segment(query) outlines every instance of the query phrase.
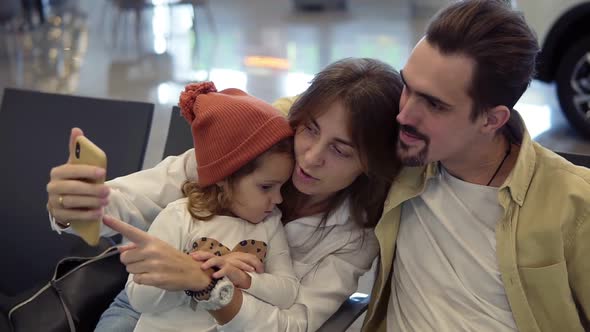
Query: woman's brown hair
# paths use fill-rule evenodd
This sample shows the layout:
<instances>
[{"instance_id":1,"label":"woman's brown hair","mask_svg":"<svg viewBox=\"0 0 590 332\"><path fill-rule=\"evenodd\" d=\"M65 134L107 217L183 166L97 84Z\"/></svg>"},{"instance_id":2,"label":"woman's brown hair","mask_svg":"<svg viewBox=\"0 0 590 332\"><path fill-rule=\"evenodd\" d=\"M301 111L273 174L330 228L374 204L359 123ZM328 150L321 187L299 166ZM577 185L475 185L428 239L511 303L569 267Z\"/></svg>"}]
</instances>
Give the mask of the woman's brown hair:
<instances>
[{"instance_id":1,"label":"woman's brown hair","mask_svg":"<svg viewBox=\"0 0 590 332\"><path fill-rule=\"evenodd\" d=\"M190 181L185 182L182 189L183 193L188 199L188 210L191 216L199 220L207 221L218 215L227 215L231 214L229 210L232 198L232 188L238 180L254 172L260 165L263 158L271 154L279 153L286 154L293 156L293 138L289 137L280 141L269 149L249 162L224 180L228 182L225 190L215 184L204 187L199 186L196 182Z\"/></svg>"},{"instance_id":2,"label":"woman's brown hair","mask_svg":"<svg viewBox=\"0 0 590 332\"><path fill-rule=\"evenodd\" d=\"M398 133L398 125L396 119L399 109L399 103L403 85L399 73L390 66L378 60L365 58L347 58L331 64L315 76L310 86L297 100L291 108L288 116L290 124L296 129L321 115L328 105L337 101L342 103L349 114L349 126L353 143L359 153L364 172L349 186L334 194L324 205L322 223L326 222L329 215L337 209L344 200L349 199L352 219L363 227L374 227L380 218L383 210L383 205L393 180L401 168L401 164L396 152ZM291 182L282 187L284 200L281 206L283 213L283 220L287 222L304 216L300 212L306 201L306 196L295 189Z\"/></svg>"}]
</instances>

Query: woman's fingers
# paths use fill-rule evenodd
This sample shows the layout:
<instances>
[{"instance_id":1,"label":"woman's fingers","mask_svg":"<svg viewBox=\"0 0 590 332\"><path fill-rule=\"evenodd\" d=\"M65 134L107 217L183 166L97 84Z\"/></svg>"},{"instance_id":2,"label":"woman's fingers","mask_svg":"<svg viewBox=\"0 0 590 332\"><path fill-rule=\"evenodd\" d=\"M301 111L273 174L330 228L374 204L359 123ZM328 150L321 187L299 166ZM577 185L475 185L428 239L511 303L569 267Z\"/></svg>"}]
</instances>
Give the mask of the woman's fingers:
<instances>
[{"instance_id":1,"label":"woman's fingers","mask_svg":"<svg viewBox=\"0 0 590 332\"><path fill-rule=\"evenodd\" d=\"M67 180L71 179L91 181L91 182L103 179L106 173L106 170L100 167L80 164L81 165L64 164L59 166L52 168L50 172L50 178L52 181L61 180Z\"/></svg>"},{"instance_id":2,"label":"woman's fingers","mask_svg":"<svg viewBox=\"0 0 590 332\"><path fill-rule=\"evenodd\" d=\"M90 196L102 198L107 198L110 192L108 185L100 184L90 183L78 180L57 180L49 182L46 188L49 195L67 195L86 196Z\"/></svg>"},{"instance_id":3,"label":"woman's fingers","mask_svg":"<svg viewBox=\"0 0 590 332\"><path fill-rule=\"evenodd\" d=\"M77 165L71 164L71 152L68 163L52 168L50 172L50 180L46 187L48 193L47 206L54 218L63 223L72 220L78 221L95 220L102 216L102 208L108 204L109 187L103 184L94 183L105 178L106 170L99 167L86 165ZM75 139L83 134L82 130L78 128L72 128L70 136L70 153L72 150Z\"/></svg>"},{"instance_id":4,"label":"woman's fingers","mask_svg":"<svg viewBox=\"0 0 590 332\"><path fill-rule=\"evenodd\" d=\"M231 271L226 267L224 267L214 273L213 273L212 277L218 279L222 278L225 276L227 276L231 279L228 275L228 273ZM233 280L232 281L233 283Z\"/></svg>"},{"instance_id":5,"label":"woman's fingers","mask_svg":"<svg viewBox=\"0 0 590 332\"><path fill-rule=\"evenodd\" d=\"M54 168L51 172L51 180L46 187L48 194L47 204L50 212L55 219L64 223L70 221L88 221L95 220L102 217L103 213L103 207L109 204L108 198L110 191L109 187L103 184L90 183L80 180L86 178L93 181L101 171L104 176L104 170L97 172L96 168L83 165L66 165L68 164Z\"/></svg>"},{"instance_id":6,"label":"woman's fingers","mask_svg":"<svg viewBox=\"0 0 590 332\"><path fill-rule=\"evenodd\" d=\"M76 180L61 180L59 181L52 181L47 185L48 197L48 205L51 213L57 220L64 221L88 221L95 220L102 217L103 213L103 207L108 204L108 196L110 191L108 186L88 183Z\"/></svg>"},{"instance_id":7,"label":"woman's fingers","mask_svg":"<svg viewBox=\"0 0 590 332\"><path fill-rule=\"evenodd\" d=\"M130 248L120 254L120 262L127 266L143 261L148 257L144 251L139 248Z\"/></svg>"},{"instance_id":8,"label":"woman's fingers","mask_svg":"<svg viewBox=\"0 0 590 332\"><path fill-rule=\"evenodd\" d=\"M127 272L133 274L142 274L155 273L159 273L159 271L155 271L154 268L154 263L153 261L145 260L140 260L142 261L137 261L137 262L126 265Z\"/></svg>"},{"instance_id":9,"label":"woman's fingers","mask_svg":"<svg viewBox=\"0 0 590 332\"><path fill-rule=\"evenodd\" d=\"M195 262L192 258L165 242L139 229L108 215L103 218L103 224L118 232L134 243L121 247L120 261L127 266L127 271L133 275L133 280L137 283L161 288L166 290L173 291L188 289L203 289L211 282L208 274L200 269L201 262Z\"/></svg>"},{"instance_id":10,"label":"woman's fingers","mask_svg":"<svg viewBox=\"0 0 590 332\"><path fill-rule=\"evenodd\" d=\"M60 208L50 207L50 212L54 218L60 221L73 221L71 220L80 221L91 221L99 219L103 216L103 208L89 210L81 209L64 209Z\"/></svg>"},{"instance_id":11,"label":"woman's fingers","mask_svg":"<svg viewBox=\"0 0 590 332\"><path fill-rule=\"evenodd\" d=\"M162 283L160 275L155 273L136 273L138 274L133 274L133 281L137 284L144 285L148 285L156 287L160 287Z\"/></svg>"},{"instance_id":12,"label":"woman's fingers","mask_svg":"<svg viewBox=\"0 0 590 332\"><path fill-rule=\"evenodd\" d=\"M77 138L77 137L82 136L84 135L83 130L77 127L73 127L71 130L69 142L68 146L69 150L69 153L68 162L72 162L74 153L72 153L75 149L75 142Z\"/></svg>"},{"instance_id":13,"label":"woman's fingers","mask_svg":"<svg viewBox=\"0 0 590 332\"><path fill-rule=\"evenodd\" d=\"M233 283L235 281L231 278L236 275L236 271L238 271L238 269L231 264L226 264L222 267L212 275L215 278L221 278L225 276L226 276L231 279Z\"/></svg>"},{"instance_id":14,"label":"woman's fingers","mask_svg":"<svg viewBox=\"0 0 590 332\"><path fill-rule=\"evenodd\" d=\"M238 269L249 272L254 272L255 270L253 267L241 261L223 257L215 257L208 260L200 266L204 270L208 269L214 266L218 268L223 269L227 265L231 265Z\"/></svg>"},{"instance_id":15,"label":"woman's fingers","mask_svg":"<svg viewBox=\"0 0 590 332\"><path fill-rule=\"evenodd\" d=\"M225 263L225 259L224 259L221 257L217 256L213 256L213 257L209 259L201 265L201 269L204 270L214 267L222 268Z\"/></svg>"},{"instance_id":16,"label":"woman's fingers","mask_svg":"<svg viewBox=\"0 0 590 332\"><path fill-rule=\"evenodd\" d=\"M126 223L111 216L107 215L103 217L103 224L121 234L121 235L137 245L139 247L144 248L151 244L155 245L156 244L163 243L165 246L164 250L170 248L170 246L158 239L150 235L146 232Z\"/></svg>"},{"instance_id":17,"label":"woman's fingers","mask_svg":"<svg viewBox=\"0 0 590 332\"><path fill-rule=\"evenodd\" d=\"M51 207L66 209L98 209L107 206L109 201L108 198L104 198L91 196L83 196L69 195L65 194L63 195L49 195L49 203Z\"/></svg>"},{"instance_id":18,"label":"woman's fingers","mask_svg":"<svg viewBox=\"0 0 590 332\"><path fill-rule=\"evenodd\" d=\"M123 253L130 250L135 249L138 247L133 243L127 243L129 244L122 245L118 247L118 249L119 253Z\"/></svg>"}]
</instances>

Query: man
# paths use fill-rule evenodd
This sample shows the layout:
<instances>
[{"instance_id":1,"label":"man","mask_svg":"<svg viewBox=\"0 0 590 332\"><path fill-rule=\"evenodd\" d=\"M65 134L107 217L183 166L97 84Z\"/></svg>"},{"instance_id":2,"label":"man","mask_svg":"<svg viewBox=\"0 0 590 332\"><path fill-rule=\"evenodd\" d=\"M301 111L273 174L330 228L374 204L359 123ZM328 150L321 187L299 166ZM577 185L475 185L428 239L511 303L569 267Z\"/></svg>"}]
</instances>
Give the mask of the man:
<instances>
[{"instance_id":1,"label":"man","mask_svg":"<svg viewBox=\"0 0 590 332\"><path fill-rule=\"evenodd\" d=\"M532 79L538 46L535 36L521 16L499 0L467 0L452 4L437 14L429 25L425 36L413 50L402 73L405 85L397 118L400 125L398 152L407 167L392 186L382 217L375 231L381 247L379 270L363 331L584 331L590 316L590 171L573 165L532 141L517 112L512 109Z\"/></svg>"}]
</instances>

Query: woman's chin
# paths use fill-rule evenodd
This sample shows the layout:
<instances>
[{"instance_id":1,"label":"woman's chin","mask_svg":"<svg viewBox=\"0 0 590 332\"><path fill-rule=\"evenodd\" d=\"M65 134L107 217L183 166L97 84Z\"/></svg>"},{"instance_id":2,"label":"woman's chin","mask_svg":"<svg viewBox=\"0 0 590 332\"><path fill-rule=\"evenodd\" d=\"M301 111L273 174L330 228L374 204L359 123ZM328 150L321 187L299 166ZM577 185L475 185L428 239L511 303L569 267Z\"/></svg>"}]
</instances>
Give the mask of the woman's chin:
<instances>
[{"instance_id":1,"label":"woman's chin","mask_svg":"<svg viewBox=\"0 0 590 332\"><path fill-rule=\"evenodd\" d=\"M308 185L303 184L298 181L293 181L293 183L294 187L301 193L310 196L315 194L314 190Z\"/></svg>"}]
</instances>

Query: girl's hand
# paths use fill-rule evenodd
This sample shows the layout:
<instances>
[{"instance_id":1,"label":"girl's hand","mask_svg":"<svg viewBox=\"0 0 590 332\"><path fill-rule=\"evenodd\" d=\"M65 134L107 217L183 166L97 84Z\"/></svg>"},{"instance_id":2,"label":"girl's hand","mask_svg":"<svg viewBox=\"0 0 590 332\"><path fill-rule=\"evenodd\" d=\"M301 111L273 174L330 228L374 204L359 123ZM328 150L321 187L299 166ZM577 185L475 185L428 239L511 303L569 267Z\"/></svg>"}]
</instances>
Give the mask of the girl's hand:
<instances>
[{"instance_id":1,"label":"girl's hand","mask_svg":"<svg viewBox=\"0 0 590 332\"><path fill-rule=\"evenodd\" d=\"M207 252L200 251L190 254L197 257L194 259L203 260L207 259L207 261L201 265L201 269L208 269L212 267L217 267L219 270L213 273L212 278L221 278L225 276L238 288L249 289L251 285L251 277L247 272L255 272L255 268L245 263L244 260L253 263L255 261L262 265L259 259L254 255L240 252L219 256L214 255Z\"/></svg>"},{"instance_id":2,"label":"girl's hand","mask_svg":"<svg viewBox=\"0 0 590 332\"><path fill-rule=\"evenodd\" d=\"M237 287L243 289L249 289L251 285L251 277L245 272L231 263L231 259L225 259L224 256L212 258L213 259L218 258L214 261L218 264L212 265L217 267L219 270L213 273L212 278L218 278L226 277ZM202 264L200 268L203 268Z\"/></svg>"},{"instance_id":3,"label":"girl's hand","mask_svg":"<svg viewBox=\"0 0 590 332\"><path fill-rule=\"evenodd\" d=\"M209 252L201 251L197 251L190 254L196 261L204 262L201 267L206 270L214 266L219 266L225 263L222 262L228 262L237 268L243 271L248 272L264 273L264 265L255 255L241 252L233 252L219 257Z\"/></svg>"}]
</instances>

